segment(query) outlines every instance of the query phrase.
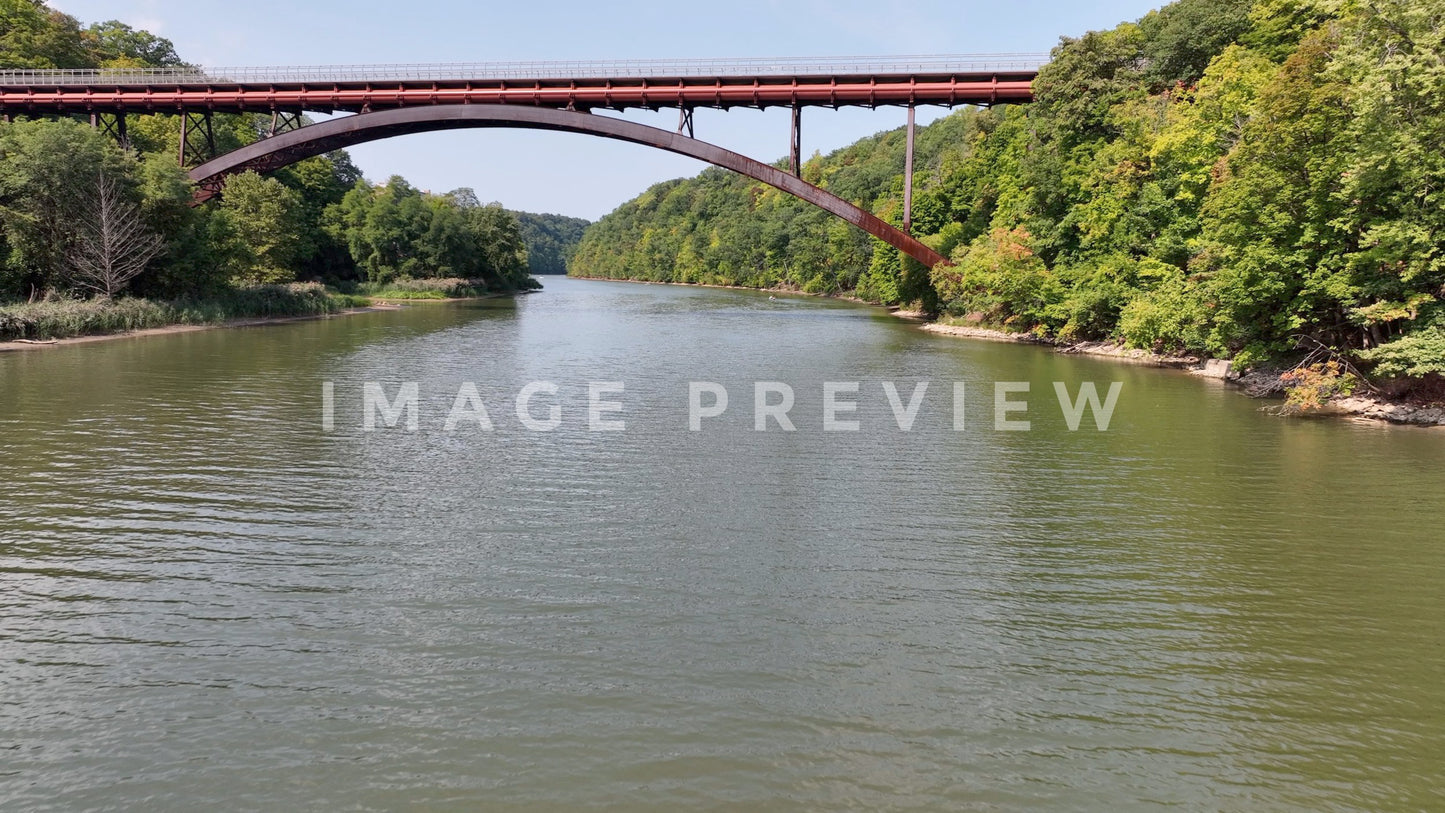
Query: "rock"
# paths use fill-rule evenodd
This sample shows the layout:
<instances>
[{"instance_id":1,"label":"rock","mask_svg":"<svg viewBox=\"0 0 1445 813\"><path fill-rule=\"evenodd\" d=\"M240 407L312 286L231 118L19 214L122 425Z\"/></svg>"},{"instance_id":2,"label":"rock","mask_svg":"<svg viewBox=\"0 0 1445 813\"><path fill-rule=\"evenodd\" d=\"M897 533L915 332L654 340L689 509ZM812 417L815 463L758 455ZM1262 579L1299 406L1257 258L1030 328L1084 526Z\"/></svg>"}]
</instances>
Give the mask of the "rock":
<instances>
[{"instance_id":1,"label":"rock","mask_svg":"<svg viewBox=\"0 0 1445 813\"><path fill-rule=\"evenodd\" d=\"M1376 402L1360 397L1352 396L1338 399L1335 403L1344 411L1357 414L1367 411Z\"/></svg>"},{"instance_id":2,"label":"rock","mask_svg":"<svg viewBox=\"0 0 1445 813\"><path fill-rule=\"evenodd\" d=\"M1232 367L1229 361L1221 359L1210 359L1205 361L1203 367L1198 372L1201 376L1213 379L1222 380L1230 380L1232 372Z\"/></svg>"},{"instance_id":3,"label":"rock","mask_svg":"<svg viewBox=\"0 0 1445 813\"><path fill-rule=\"evenodd\" d=\"M1285 387L1278 371L1270 371L1252 370L1233 380L1244 387L1249 396L1257 398L1279 396L1283 394Z\"/></svg>"},{"instance_id":4,"label":"rock","mask_svg":"<svg viewBox=\"0 0 1445 813\"><path fill-rule=\"evenodd\" d=\"M1445 424L1445 410L1434 408L1423 408L1417 410L1409 418L1409 423L1428 426Z\"/></svg>"}]
</instances>

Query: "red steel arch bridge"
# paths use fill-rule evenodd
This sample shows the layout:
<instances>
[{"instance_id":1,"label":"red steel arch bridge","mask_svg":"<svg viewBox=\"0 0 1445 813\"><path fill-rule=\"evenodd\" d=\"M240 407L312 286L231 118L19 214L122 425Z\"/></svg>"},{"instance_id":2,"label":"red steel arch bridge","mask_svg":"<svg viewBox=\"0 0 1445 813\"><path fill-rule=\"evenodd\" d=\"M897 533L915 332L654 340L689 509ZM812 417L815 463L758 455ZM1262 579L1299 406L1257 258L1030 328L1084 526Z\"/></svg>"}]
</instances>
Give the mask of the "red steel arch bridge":
<instances>
[{"instance_id":1,"label":"red steel arch bridge","mask_svg":"<svg viewBox=\"0 0 1445 813\"><path fill-rule=\"evenodd\" d=\"M72 70L0 70L0 116L82 116L126 144L128 116L164 114L181 116L180 161L196 184L198 203L221 193L228 175L249 170L264 172L350 145L412 133L465 128L508 127L584 133L665 149L727 168L776 187L838 215L930 267L947 260L910 234L915 106L989 105L1032 100L1032 81L1047 57L1036 53L872 58L764 58L725 60L500 63L259 68L189 68ZM907 108L904 222L901 230L855 205L801 179L801 120L804 107L891 106ZM695 138L693 112L698 108L730 109L735 107L792 109L788 171ZM216 113L269 113L272 121L260 141L218 156L211 118ZM592 111L658 110L666 107L680 111L675 132ZM305 113L353 113L312 123L303 118Z\"/></svg>"}]
</instances>

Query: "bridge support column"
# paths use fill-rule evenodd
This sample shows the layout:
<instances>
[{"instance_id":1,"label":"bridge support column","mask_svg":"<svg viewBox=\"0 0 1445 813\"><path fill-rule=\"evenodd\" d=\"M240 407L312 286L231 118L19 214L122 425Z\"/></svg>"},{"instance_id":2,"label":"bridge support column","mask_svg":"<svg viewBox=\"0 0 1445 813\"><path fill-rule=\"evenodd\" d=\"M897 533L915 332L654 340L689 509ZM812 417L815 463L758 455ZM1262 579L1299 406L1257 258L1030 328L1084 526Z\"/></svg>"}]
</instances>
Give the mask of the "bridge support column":
<instances>
[{"instance_id":1,"label":"bridge support column","mask_svg":"<svg viewBox=\"0 0 1445 813\"><path fill-rule=\"evenodd\" d=\"M903 215L903 223L902 228L905 233L912 235L912 209L915 133L915 106L909 105L907 116L907 131L906 140Z\"/></svg>"},{"instance_id":2,"label":"bridge support column","mask_svg":"<svg viewBox=\"0 0 1445 813\"><path fill-rule=\"evenodd\" d=\"M207 111L202 113L185 112L181 117L181 125L179 155L179 163L182 169L202 165L216 156L216 146L211 113Z\"/></svg>"},{"instance_id":3,"label":"bridge support column","mask_svg":"<svg viewBox=\"0 0 1445 813\"><path fill-rule=\"evenodd\" d=\"M796 177L801 177L801 106L795 104L792 108L791 123L790 156L790 172Z\"/></svg>"},{"instance_id":4,"label":"bridge support column","mask_svg":"<svg viewBox=\"0 0 1445 813\"><path fill-rule=\"evenodd\" d=\"M127 118L125 112L113 113L91 113L91 126L101 131L103 135L114 139L123 150L130 150L127 127Z\"/></svg>"},{"instance_id":5,"label":"bridge support column","mask_svg":"<svg viewBox=\"0 0 1445 813\"><path fill-rule=\"evenodd\" d=\"M677 131L680 135L684 133L690 138L695 138L694 123L694 108L684 106L679 108L679 122Z\"/></svg>"}]
</instances>

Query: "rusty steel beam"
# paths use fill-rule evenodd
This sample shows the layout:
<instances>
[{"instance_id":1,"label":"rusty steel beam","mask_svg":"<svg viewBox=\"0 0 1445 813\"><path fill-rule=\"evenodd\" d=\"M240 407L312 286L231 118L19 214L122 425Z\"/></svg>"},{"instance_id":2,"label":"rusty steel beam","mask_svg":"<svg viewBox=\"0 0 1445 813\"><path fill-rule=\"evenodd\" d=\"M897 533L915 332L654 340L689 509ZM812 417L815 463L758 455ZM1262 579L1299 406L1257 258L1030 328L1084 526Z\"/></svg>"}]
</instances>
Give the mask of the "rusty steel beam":
<instances>
[{"instance_id":1,"label":"rusty steel beam","mask_svg":"<svg viewBox=\"0 0 1445 813\"><path fill-rule=\"evenodd\" d=\"M670 151L726 168L770 185L817 206L866 231L929 267L948 262L942 255L869 212L773 166L711 144L661 129L605 116L562 110L516 106L453 106L443 105L380 111L321 122L250 144L195 168L189 175L198 187L196 198L199 203L221 193L227 176L249 170L265 173L310 157L366 142L413 133L472 128L515 128L570 132L604 137Z\"/></svg>"},{"instance_id":2,"label":"rusty steel beam","mask_svg":"<svg viewBox=\"0 0 1445 813\"><path fill-rule=\"evenodd\" d=\"M100 85L0 85L0 114L39 115L126 111L132 114L174 113L203 110L219 113L363 112L420 105L521 105L573 110L646 108L847 106L988 104L1032 101L1033 70L1005 74L901 77L797 77L790 80L734 77L677 79L542 81L513 85L503 82L425 82L300 84L284 86L218 82L214 84L130 86Z\"/></svg>"}]
</instances>

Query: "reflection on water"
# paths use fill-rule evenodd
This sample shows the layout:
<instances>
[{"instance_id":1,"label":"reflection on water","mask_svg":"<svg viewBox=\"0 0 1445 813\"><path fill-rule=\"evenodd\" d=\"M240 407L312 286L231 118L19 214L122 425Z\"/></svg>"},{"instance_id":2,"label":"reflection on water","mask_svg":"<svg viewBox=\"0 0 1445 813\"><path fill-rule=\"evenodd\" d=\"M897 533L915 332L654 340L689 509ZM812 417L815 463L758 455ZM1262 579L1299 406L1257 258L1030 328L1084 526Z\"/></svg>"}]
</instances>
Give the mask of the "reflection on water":
<instances>
[{"instance_id":1,"label":"reflection on water","mask_svg":"<svg viewBox=\"0 0 1445 813\"><path fill-rule=\"evenodd\" d=\"M556 280L524 299L0 355L0 808L440 808L1036 809L1423 809L1439 803L1445 747L1445 536L1439 531L1445 434L1327 422L1288 422L1260 414L1256 403L1184 375L928 335L864 308L738 292ZM1068 432L1051 394L1055 381L1125 382L1111 432ZM424 431L359 431L362 382L419 382ZM531 380L557 381L565 420L550 434L522 431L511 400ZM798 432L752 432L752 381L790 382ZM992 432L992 381L1032 381L1029 433ZM861 381L857 434L821 432L823 381ZM588 381L625 381L623 433L587 432ZM724 383L733 405L697 434L686 430L688 381ZM475 381L497 430L438 429L462 382ZM880 383L894 380L905 399L916 381L932 382L913 432L899 432ZM321 382L336 382L337 431L320 431ZM951 383L967 384L967 431L952 431Z\"/></svg>"}]
</instances>

